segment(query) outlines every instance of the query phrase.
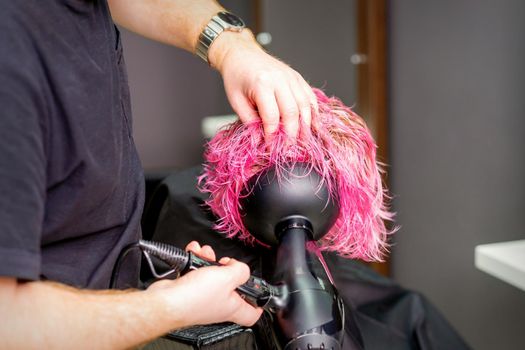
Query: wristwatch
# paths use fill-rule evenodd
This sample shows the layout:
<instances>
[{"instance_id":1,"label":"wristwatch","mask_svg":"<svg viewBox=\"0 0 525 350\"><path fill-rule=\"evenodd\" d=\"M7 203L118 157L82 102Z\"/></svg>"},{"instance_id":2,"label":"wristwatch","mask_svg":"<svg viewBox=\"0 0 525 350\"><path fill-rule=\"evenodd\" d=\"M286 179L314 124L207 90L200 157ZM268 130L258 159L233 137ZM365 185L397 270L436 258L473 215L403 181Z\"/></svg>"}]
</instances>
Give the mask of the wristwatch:
<instances>
[{"instance_id":1,"label":"wristwatch","mask_svg":"<svg viewBox=\"0 0 525 350\"><path fill-rule=\"evenodd\" d=\"M200 34L196 49L196 54L206 62L209 64L208 55L209 48L218 36L224 31L241 32L245 26L243 20L230 12L222 11L213 16L212 18Z\"/></svg>"}]
</instances>

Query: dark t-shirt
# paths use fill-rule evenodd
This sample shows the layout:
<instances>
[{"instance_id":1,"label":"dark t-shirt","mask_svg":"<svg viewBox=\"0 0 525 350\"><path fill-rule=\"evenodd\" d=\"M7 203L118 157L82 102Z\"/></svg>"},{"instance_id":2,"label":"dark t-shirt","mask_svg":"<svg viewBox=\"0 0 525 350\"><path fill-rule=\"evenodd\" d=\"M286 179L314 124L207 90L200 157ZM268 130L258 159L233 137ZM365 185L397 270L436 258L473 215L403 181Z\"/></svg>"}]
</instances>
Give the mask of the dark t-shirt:
<instances>
[{"instance_id":1,"label":"dark t-shirt","mask_svg":"<svg viewBox=\"0 0 525 350\"><path fill-rule=\"evenodd\" d=\"M80 287L107 288L112 268L121 249L139 238L144 188L142 170L132 139L129 94L119 35L112 21L106 1L94 0L0 0L0 276L12 276L26 280L48 279ZM136 284L139 259L130 259L124 265L120 277L121 286Z\"/></svg>"}]
</instances>

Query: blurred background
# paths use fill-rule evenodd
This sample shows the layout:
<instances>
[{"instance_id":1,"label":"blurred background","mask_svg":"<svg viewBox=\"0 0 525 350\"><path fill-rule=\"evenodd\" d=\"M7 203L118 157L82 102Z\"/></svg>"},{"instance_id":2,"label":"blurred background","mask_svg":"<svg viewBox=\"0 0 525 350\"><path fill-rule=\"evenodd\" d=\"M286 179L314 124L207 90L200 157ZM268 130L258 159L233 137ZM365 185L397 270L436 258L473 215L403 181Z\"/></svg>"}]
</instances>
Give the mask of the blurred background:
<instances>
[{"instance_id":1,"label":"blurred background","mask_svg":"<svg viewBox=\"0 0 525 350\"><path fill-rule=\"evenodd\" d=\"M477 269L474 264L475 247L480 244L525 239L525 2L518 0L445 0L441 1L387 0L230 0L220 2L223 6L244 18L268 51L294 67L313 85L339 97L366 119L378 142L380 159L388 164L386 180L394 197L393 204L401 230L395 235L389 262L374 267L404 286L419 291L434 303L474 349L523 349L525 342L525 292ZM201 164L205 140L201 128L204 117L232 114L224 93L220 76L191 54L144 39L122 30L132 96L135 140L149 180L159 179L172 170Z\"/></svg>"}]
</instances>

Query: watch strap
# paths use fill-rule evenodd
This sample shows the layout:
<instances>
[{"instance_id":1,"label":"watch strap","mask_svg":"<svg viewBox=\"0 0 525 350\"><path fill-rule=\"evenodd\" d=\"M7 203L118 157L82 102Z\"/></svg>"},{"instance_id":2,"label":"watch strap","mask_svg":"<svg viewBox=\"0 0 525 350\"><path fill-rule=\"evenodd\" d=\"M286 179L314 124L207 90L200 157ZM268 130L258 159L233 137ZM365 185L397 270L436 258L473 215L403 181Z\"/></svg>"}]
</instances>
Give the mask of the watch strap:
<instances>
[{"instance_id":1,"label":"watch strap","mask_svg":"<svg viewBox=\"0 0 525 350\"><path fill-rule=\"evenodd\" d=\"M212 44L215 40L222 32L226 30L231 31L235 31L239 32L243 30L244 24L242 20L236 16L230 13L222 11L213 16L201 33L198 40L196 48L196 55L203 59L203 60L209 64L208 55L209 49ZM220 17L222 15L227 15L232 16L239 20L240 24L236 25L229 23L225 20Z\"/></svg>"},{"instance_id":2,"label":"watch strap","mask_svg":"<svg viewBox=\"0 0 525 350\"><path fill-rule=\"evenodd\" d=\"M208 54L209 48L215 39L224 31L225 27L221 24L222 20L218 16L214 16L206 26L201 33L198 41L196 51L196 55L203 59L205 62L209 63L208 58Z\"/></svg>"}]
</instances>

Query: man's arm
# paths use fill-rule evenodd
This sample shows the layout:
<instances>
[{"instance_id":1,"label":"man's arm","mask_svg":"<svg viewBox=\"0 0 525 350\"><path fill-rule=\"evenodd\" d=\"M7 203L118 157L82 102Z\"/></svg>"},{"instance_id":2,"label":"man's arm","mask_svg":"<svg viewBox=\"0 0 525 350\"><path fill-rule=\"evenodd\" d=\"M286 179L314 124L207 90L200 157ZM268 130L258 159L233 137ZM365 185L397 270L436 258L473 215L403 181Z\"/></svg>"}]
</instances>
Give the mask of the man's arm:
<instances>
[{"instance_id":1,"label":"man's arm","mask_svg":"<svg viewBox=\"0 0 525 350\"><path fill-rule=\"evenodd\" d=\"M242 33L224 32L214 41L209 51L209 63L221 73L230 104L243 122L253 121L258 118L262 119L265 132L267 137L277 130L280 121L282 122L287 133L295 138L300 127L300 121L309 127L311 123L312 115L317 109L317 102L311 88L301 75L282 62L269 55L258 45L250 31L246 29ZM117 23L135 32L151 39L170 44L194 53L199 35L213 15L224 9L215 1L211 0L109 0L112 16Z\"/></svg>"},{"instance_id":2,"label":"man's arm","mask_svg":"<svg viewBox=\"0 0 525 350\"><path fill-rule=\"evenodd\" d=\"M249 270L247 266L232 259L223 266L205 268L194 271L175 281L162 281L155 283L146 291L97 291L79 290L56 283L39 281L22 283L13 278L0 277L0 314L3 322L0 328L0 349L123 349L133 347L162 335L174 329L191 325L230 321L245 325L252 325L258 318L262 312L245 303L235 291L236 287L247 280L249 276ZM198 252L201 248L193 242L191 250ZM203 247L204 252L208 251L207 257L210 257L209 248Z\"/></svg>"}]
</instances>

